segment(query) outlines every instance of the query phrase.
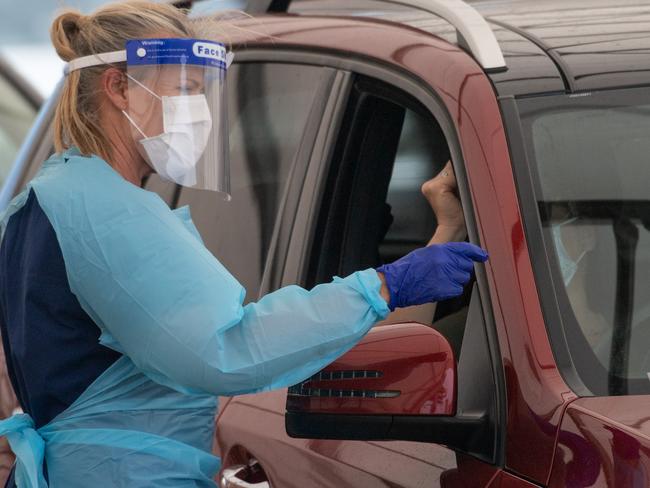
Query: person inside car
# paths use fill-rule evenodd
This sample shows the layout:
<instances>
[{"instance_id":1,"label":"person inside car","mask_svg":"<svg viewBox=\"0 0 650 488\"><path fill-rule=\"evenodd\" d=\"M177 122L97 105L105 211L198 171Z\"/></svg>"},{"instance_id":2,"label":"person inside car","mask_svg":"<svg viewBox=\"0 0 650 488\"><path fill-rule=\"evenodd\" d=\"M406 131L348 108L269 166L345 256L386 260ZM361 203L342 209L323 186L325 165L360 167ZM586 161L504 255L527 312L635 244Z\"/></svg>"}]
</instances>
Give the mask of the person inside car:
<instances>
[{"instance_id":1,"label":"person inside car","mask_svg":"<svg viewBox=\"0 0 650 488\"><path fill-rule=\"evenodd\" d=\"M605 318L602 310L598 310L589 298L588 289L589 269L588 262L596 246L596 237L594 227L583 222L578 218L572 218L566 214L551 226L551 233L564 286L571 306L586 340L593 349L601 342L611 327Z\"/></svg>"}]
</instances>

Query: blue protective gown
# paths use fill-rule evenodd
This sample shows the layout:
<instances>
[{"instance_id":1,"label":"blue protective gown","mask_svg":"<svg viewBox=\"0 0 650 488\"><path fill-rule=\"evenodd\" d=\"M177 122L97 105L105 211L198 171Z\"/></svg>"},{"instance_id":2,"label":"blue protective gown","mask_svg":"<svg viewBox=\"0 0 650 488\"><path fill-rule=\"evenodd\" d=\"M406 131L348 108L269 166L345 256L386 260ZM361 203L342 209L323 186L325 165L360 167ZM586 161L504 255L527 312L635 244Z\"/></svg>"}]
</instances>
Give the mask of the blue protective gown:
<instances>
[{"instance_id":1,"label":"blue protective gown","mask_svg":"<svg viewBox=\"0 0 650 488\"><path fill-rule=\"evenodd\" d=\"M0 421L0 435L6 435L17 457L16 482L19 488L53 486L214 487L213 478L219 468L219 459L210 455L216 396L258 392L293 385L317 372L357 343L375 322L388 315L388 307L379 294L380 282L375 270L365 270L308 291L293 285L267 295L258 302L243 306L245 290L205 247L185 208L173 212L157 195L129 183L98 157L83 157L74 149L50 158L25 191L15 198L0 221L2 237L13 217L35 196L55 234L65 266L68 286L81 308L98 329L99 345L115 355L96 354L104 368L72 403L45 424L37 426L28 414ZM46 461L48 481L43 476L42 461ZM29 275L15 278L29 281Z\"/></svg>"}]
</instances>

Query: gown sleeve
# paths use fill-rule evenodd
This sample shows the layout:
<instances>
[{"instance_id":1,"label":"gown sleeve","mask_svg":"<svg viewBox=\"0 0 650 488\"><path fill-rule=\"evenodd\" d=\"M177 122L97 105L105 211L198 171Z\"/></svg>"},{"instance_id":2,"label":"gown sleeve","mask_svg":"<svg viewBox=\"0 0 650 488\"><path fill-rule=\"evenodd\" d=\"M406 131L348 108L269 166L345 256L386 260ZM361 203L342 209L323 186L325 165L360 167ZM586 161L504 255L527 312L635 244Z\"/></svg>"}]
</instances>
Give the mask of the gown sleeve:
<instances>
[{"instance_id":1,"label":"gown sleeve","mask_svg":"<svg viewBox=\"0 0 650 488\"><path fill-rule=\"evenodd\" d=\"M379 293L381 282L372 268L308 290L295 286L288 286L243 307L245 290L156 194L143 190L125 181L99 158L74 157L40 177L32 184L39 202L54 227L63 254L70 287L82 306L103 332L99 342L128 356L138 368L155 381L183 392L229 395L257 392L289 386L313 375L355 345L376 322L384 318L390 311Z\"/></svg>"}]
</instances>

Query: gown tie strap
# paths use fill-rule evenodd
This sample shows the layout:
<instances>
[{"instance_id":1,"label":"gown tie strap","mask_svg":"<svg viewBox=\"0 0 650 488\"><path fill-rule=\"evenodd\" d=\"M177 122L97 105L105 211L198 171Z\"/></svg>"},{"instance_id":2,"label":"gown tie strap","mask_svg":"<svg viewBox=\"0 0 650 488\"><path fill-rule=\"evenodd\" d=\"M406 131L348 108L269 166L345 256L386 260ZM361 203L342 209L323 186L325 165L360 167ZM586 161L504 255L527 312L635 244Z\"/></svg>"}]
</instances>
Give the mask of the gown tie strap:
<instances>
[{"instance_id":1,"label":"gown tie strap","mask_svg":"<svg viewBox=\"0 0 650 488\"><path fill-rule=\"evenodd\" d=\"M0 422L0 436L6 436L12 451L16 457L15 481L18 488L48 488L43 473L43 465L45 442L36 430L33 420L28 414L17 414Z\"/></svg>"}]
</instances>

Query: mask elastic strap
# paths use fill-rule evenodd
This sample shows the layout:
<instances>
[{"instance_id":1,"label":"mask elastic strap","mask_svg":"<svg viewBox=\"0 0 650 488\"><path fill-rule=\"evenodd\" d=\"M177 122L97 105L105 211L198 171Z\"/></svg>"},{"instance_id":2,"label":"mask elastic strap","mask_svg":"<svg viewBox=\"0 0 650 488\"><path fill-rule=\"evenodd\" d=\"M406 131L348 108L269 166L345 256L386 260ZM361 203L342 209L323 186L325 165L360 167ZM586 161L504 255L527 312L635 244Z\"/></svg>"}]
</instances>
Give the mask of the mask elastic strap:
<instances>
[{"instance_id":1,"label":"mask elastic strap","mask_svg":"<svg viewBox=\"0 0 650 488\"><path fill-rule=\"evenodd\" d=\"M126 76L131 80L137 84L159 100L163 99L145 85L137 80L127 73L126 72Z\"/></svg>"},{"instance_id":2,"label":"mask elastic strap","mask_svg":"<svg viewBox=\"0 0 650 488\"><path fill-rule=\"evenodd\" d=\"M127 77L148 92L157 99L161 100L163 99L145 85L137 80L127 73L126 74ZM143 138L147 138L146 134L142 131L132 118L130 117L126 111L122 110L122 112L133 126L134 126L143 137Z\"/></svg>"},{"instance_id":3,"label":"mask elastic strap","mask_svg":"<svg viewBox=\"0 0 650 488\"><path fill-rule=\"evenodd\" d=\"M573 218L569 218L562 222L556 225L559 227L572 223L578 220L578 217L571 217Z\"/></svg>"},{"instance_id":4,"label":"mask elastic strap","mask_svg":"<svg viewBox=\"0 0 650 488\"><path fill-rule=\"evenodd\" d=\"M126 111L122 110L122 112L128 120L138 131L145 139L147 138L146 134L142 131L132 118L130 117Z\"/></svg>"},{"instance_id":5,"label":"mask elastic strap","mask_svg":"<svg viewBox=\"0 0 650 488\"><path fill-rule=\"evenodd\" d=\"M232 63L234 59L235 55L233 51L228 51L226 55L226 68L229 68Z\"/></svg>"}]
</instances>

